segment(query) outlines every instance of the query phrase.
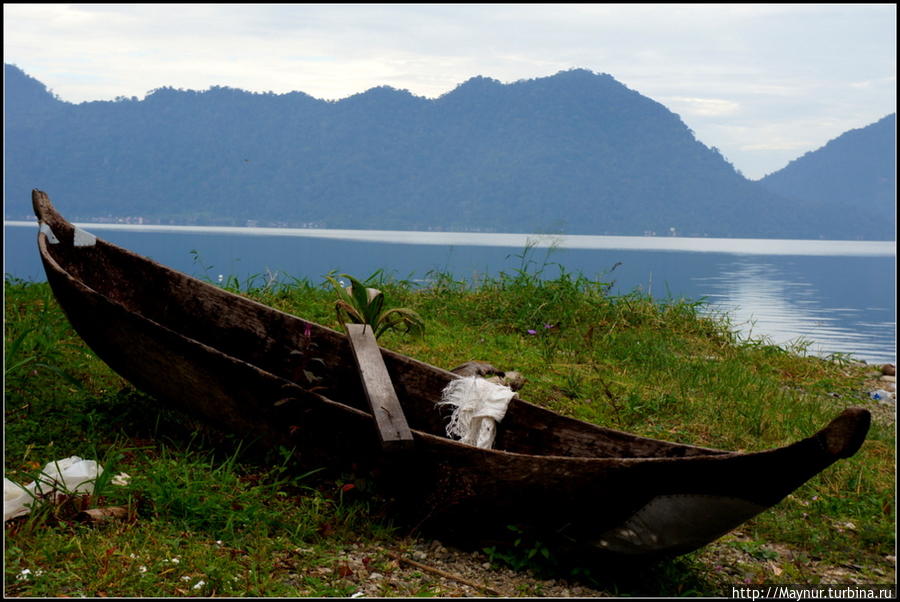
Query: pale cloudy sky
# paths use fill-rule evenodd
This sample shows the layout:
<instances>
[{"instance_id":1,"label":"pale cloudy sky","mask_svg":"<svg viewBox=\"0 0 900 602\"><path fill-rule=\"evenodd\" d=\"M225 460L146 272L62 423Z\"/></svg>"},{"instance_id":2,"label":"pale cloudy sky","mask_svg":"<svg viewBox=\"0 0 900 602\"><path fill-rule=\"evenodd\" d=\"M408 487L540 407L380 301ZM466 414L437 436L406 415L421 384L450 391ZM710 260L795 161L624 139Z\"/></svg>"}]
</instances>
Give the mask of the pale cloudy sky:
<instances>
[{"instance_id":1,"label":"pale cloudy sky","mask_svg":"<svg viewBox=\"0 0 900 602\"><path fill-rule=\"evenodd\" d=\"M161 86L200 90L216 85L280 93L299 90L318 98L339 99L384 84L430 98L446 93L470 77L481 75L507 82L551 75L561 70L580 67L611 75L628 87L663 104L679 115L702 143L716 147L749 178L759 178L850 129L863 127L896 110L896 4L401 4L64 4L4 4L4 62L15 64L69 103L144 95Z\"/></svg>"}]
</instances>

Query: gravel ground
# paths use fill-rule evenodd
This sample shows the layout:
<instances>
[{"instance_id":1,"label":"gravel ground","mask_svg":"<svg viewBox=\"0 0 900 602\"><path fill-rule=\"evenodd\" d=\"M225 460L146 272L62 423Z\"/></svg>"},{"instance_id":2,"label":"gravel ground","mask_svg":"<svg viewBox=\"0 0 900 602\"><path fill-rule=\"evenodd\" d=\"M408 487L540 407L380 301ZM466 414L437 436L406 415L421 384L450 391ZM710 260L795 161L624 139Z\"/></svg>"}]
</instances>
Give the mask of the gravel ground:
<instances>
[{"instance_id":1,"label":"gravel ground","mask_svg":"<svg viewBox=\"0 0 900 602\"><path fill-rule=\"evenodd\" d=\"M864 386L866 397L870 399L870 403L864 406L872 412L874 420L888 424L896 421L896 377L893 375L886 375L879 372L873 372L866 381ZM888 394L886 399L871 400L871 394L877 391L884 391Z\"/></svg>"},{"instance_id":2,"label":"gravel ground","mask_svg":"<svg viewBox=\"0 0 900 602\"><path fill-rule=\"evenodd\" d=\"M408 597L425 595L441 597L543 597L566 598L615 597L615 590L594 588L579 582L562 579L541 579L526 571L517 571L493 565L483 553L462 551L436 541L410 540L391 550L365 544L354 544L340 557L336 568L323 570L336 573L355 585L355 597ZM704 578L712 589L697 595L720 596L729 586L752 583L777 582L787 563L799 569L806 583L826 585L872 584L873 575L865 575L862 568L851 564L832 566L810 558L786 546L775 544L760 546L753 555L736 546L735 542L750 542L739 530L704 548L695 560L706 567ZM641 588L639 575L631 580L634 590L627 586L620 590L630 595L654 596L659 594L649 590L650 583ZM890 565L896 566L895 556L885 557L885 569L874 569L883 584L891 581Z\"/></svg>"},{"instance_id":3,"label":"gravel ground","mask_svg":"<svg viewBox=\"0 0 900 602\"><path fill-rule=\"evenodd\" d=\"M578 597L594 597L606 594L581 585L552 580L537 579L526 572L517 572L510 569L493 566L485 555L479 552L468 552L445 546L437 541L415 540L394 551L359 543L346 550L337 569L357 584L358 597L414 596L424 594L446 597L517 597L521 596Z\"/></svg>"}]
</instances>

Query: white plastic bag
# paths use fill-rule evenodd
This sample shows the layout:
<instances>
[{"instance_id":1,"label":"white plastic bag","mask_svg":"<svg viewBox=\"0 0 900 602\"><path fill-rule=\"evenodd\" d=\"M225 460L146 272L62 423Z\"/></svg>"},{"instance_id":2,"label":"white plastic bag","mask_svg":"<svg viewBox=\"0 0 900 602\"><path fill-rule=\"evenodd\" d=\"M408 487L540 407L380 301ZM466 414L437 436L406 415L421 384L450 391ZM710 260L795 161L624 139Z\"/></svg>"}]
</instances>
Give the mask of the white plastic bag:
<instances>
[{"instance_id":1,"label":"white plastic bag","mask_svg":"<svg viewBox=\"0 0 900 602\"><path fill-rule=\"evenodd\" d=\"M12 518L26 514L30 511L30 507L34 500L33 483L28 486L23 487L4 477L4 522Z\"/></svg>"},{"instance_id":2,"label":"white plastic bag","mask_svg":"<svg viewBox=\"0 0 900 602\"><path fill-rule=\"evenodd\" d=\"M78 455L48 463L38 478L37 490L41 493L49 493L53 491L58 491L68 493L93 493L94 480L104 471L94 460L83 460Z\"/></svg>"},{"instance_id":3,"label":"white plastic bag","mask_svg":"<svg viewBox=\"0 0 900 602\"><path fill-rule=\"evenodd\" d=\"M4 477L4 522L12 518L26 514L30 511L36 499L56 493L93 493L94 481L104 470L94 460L84 460L76 455L71 457L48 463L44 468L36 481L25 486L21 486Z\"/></svg>"}]
</instances>

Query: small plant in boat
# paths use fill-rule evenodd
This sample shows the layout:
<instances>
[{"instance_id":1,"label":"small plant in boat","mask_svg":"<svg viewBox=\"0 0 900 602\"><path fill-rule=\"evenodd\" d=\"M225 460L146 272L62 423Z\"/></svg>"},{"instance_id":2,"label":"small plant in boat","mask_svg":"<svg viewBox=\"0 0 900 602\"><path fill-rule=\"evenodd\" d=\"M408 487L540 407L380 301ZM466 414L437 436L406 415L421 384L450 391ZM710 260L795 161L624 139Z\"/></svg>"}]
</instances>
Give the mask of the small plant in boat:
<instances>
[{"instance_id":1,"label":"small plant in boat","mask_svg":"<svg viewBox=\"0 0 900 602\"><path fill-rule=\"evenodd\" d=\"M384 309L385 298L383 293L377 289L367 287L357 279L347 274L339 275L351 282L350 286L346 286L331 274L324 276L333 287L337 296L335 307L339 323L353 323L370 325L376 338L388 330L397 330L417 336L424 332L424 321L418 313L408 308L398 308Z\"/></svg>"}]
</instances>

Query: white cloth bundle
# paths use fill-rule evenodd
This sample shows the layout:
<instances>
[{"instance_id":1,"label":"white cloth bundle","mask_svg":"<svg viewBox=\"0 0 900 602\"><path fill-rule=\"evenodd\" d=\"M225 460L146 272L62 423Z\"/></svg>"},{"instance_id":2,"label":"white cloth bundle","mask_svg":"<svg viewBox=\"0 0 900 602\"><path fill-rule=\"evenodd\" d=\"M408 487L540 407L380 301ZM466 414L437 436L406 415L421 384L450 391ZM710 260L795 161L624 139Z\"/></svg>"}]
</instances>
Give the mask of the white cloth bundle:
<instances>
[{"instance_id":1,"label":"white cloth bundle","mask_svg":"<svg viewBox=\"0 0 900 602\"><path fill-rule=\"evenodd\" d=\"M496 433L497 424L504 418L509 402L516 394L508 387L493 383L476 376L454 379L443 390L440 405L453 405L454 409L446 429L449 436L458 438L463 443L487 449L492 447Z\"/></svg>"}]
</instances>

